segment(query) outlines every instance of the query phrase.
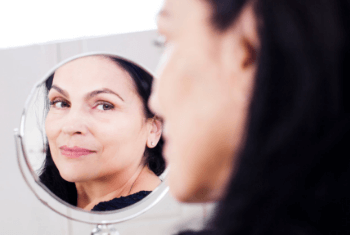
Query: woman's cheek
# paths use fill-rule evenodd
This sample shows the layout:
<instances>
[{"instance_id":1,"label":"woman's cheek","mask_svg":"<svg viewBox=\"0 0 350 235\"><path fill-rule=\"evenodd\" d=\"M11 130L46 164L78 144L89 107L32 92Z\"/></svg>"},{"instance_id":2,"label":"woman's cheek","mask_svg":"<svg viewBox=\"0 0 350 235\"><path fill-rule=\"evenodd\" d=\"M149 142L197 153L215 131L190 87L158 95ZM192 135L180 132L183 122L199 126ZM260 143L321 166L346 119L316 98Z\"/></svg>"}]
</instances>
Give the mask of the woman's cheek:
<instances>
[{"instance_id":1,"label":"woman's cheek","mask_svg":"<svg viewBox=\"0 0 350 235\"><path fill-rule=\"evenodd\" d=\"M53 114L49 112L49 114L47 116L45 123L45 129L47 137L49 141L50 142L55 139L59 132L59 124Z\"/></svg>"},{"instance_id":2,"label":"woman's cheek","mask_svg":"<svg viewBox=\"0 0 350 235\"><path fill-rule=\"evenodd\" d=\"M45 123L45 131L48 138L50 141L50 138L52 134L52 122L50 116L51 116L50 113L49 113L46 118Z\"/></svg>"}]
</instances>

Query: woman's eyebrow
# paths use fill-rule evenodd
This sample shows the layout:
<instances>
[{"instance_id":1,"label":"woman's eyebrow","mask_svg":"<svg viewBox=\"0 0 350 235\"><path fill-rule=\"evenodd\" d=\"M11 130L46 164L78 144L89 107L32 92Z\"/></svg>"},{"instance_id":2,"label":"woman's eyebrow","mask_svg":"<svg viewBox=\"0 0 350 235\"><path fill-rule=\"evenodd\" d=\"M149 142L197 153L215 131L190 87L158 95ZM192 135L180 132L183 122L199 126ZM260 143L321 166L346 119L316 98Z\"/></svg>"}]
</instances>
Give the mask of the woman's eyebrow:
<instances>
[{"instance_id":1,"label":"woman's eyebrow","mask_svg":"<svg viewBox=\"0 0 350 235\"><path fill-rule=\"evenodd\" d=\"M52 85L51 89L55 89L56 90L63 95L67 97L69 97L69 96L68 92L67 92L61 88L55 85Z\"/></svg>"},{"instance_id":2,"label":"woman's eyebrow","mask_svg":"<svg viewBox=\"0 0 350 235\"><path fill-rule=\"evenodd\" d=\"M170 12L164 9L162 9L158 12L157 17L167 17L171 14L168 13Z\"/></svg>"},{"instance_id":3,"label":"woman's eyebrow","mask_svg":"<svg viewBox=\"0 0 350 235\"><path fill-rule=\"evenodd\" d=\"M102 88L104 89L98 90L93 91L88 94L88 98L91 98L99 94L104 93L116 95L118 97L123 101L125 100L120 96L120 95L113 91L107 88Z\"/></svg>"}]
</instances>

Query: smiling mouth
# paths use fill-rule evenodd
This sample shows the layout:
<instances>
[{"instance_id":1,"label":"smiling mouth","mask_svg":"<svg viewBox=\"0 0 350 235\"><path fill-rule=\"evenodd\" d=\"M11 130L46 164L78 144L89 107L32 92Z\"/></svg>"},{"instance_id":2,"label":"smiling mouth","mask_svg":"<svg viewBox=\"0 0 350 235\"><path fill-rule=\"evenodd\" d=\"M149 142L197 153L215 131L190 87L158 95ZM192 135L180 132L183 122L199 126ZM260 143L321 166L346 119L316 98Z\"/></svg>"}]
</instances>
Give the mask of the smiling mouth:
<instances>
[{"instance_id":1,"label":"smiling mouth","mask_svg":"<svg viewBox=\"0 0 350 235\"><path fill-rule=\"evenodd\" d=\"M88 155L94 153L95 153L95 151L83 148L82 148L75 146L71 148L66 146L62 146L61 148L60 146L61 154L67 156L69 158L78 158L82 156Z\"/></svg>"}]
</instances>

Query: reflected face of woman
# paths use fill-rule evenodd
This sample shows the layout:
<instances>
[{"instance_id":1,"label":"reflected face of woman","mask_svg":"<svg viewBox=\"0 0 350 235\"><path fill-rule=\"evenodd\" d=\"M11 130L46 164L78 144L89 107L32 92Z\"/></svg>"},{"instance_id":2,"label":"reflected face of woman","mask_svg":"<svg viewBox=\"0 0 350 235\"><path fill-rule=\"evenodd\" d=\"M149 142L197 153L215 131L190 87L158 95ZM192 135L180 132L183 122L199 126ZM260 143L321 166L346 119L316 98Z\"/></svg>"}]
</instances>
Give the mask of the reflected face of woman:
<instances>
[{"instance_id":1,"label":"reflected face of woman","mask_svg":"<svg viewBox=\"0 0 350 235\"><path fill-rule=\"evenodd\" d=\"M57 69L54 76L53 83L48 95L51 105L47 117L45 125L46 132L52 157L62 177L66 180L72 182L82 182L102 180L128 171L133 172L143 163L142 158L144 153L148 135L148 127L144 113L143 103L136 90L133 80L125 70L110 59L100 56L89 56L74 60Z\"/></svg>"},{"instance_id":2,"label":"reflected face of woman","mask_svg":"<svg viewBox=\"0 0 350 235\"><path fill-rule=\"evenodd\" d=\"M166 38L165 51L157 72L157 78L154 85L150 102L151 108L157 113L164 118L165 156L170 166L169 181L171 193L180 201L210 201L220 199L224 194L225 188L234 171L236 156L242 144L243 135L255 70L253 47L256 41L254 28L247 25L254 23L251 9L247 8L230 28L224 31L216 30L212 23L212 8L207 1L193 0L166 0L158 19L158 32Z\"/></svg>"}]
</instances>

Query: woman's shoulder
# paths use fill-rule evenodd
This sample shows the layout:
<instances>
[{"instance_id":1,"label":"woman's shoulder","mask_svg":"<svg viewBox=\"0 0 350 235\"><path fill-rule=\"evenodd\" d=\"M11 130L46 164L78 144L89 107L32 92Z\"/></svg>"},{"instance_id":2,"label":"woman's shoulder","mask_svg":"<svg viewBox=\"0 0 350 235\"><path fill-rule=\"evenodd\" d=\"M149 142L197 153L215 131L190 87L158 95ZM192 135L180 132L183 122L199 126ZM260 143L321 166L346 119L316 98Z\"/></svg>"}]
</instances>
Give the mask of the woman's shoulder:
<instances>
[{"instance_id":1,"label":"woman's shoulder","mask_svg":"<svg viewBox=\"0 0 350 235\"><path fill-rule=\"evenodd\" d=\"M300 226L290 225L285 225L287 226L282 229L278 229L272 230L270 234L276 234L295 235L320 235L322 234L313 229ZM228 231L219 231L222 229L210 229L212 230L194 231L188 230L179 232L175 235L219 235L232 234ZM335 233L333 234L337 234L339 233Z\"/></svg>"},{"instance_id":2,"label":"woman's shoulder","mask_svg":"<svg viewBox=\"0 0 350 235\"><path fill-rule=\"evenodd\" d=\"M216 234L214 232L206 231L184 231L177 234L178 235L212 235Z\"/></svg>"},{"instance_id":3,"label":"woman's shoulder","mask_svg":"<svg viewBox=\"0 0 350 235\"><path fill-rule=\"evenodd\" d=\"M121 197L115 198L109 201L101 202L95 206L94 207L91 211L108 211L120 209L124 208L133 204L141 200L147 196L152 192L150 191L139 191L139 192L123 197Z\"/></svg>"}]
</instances>

